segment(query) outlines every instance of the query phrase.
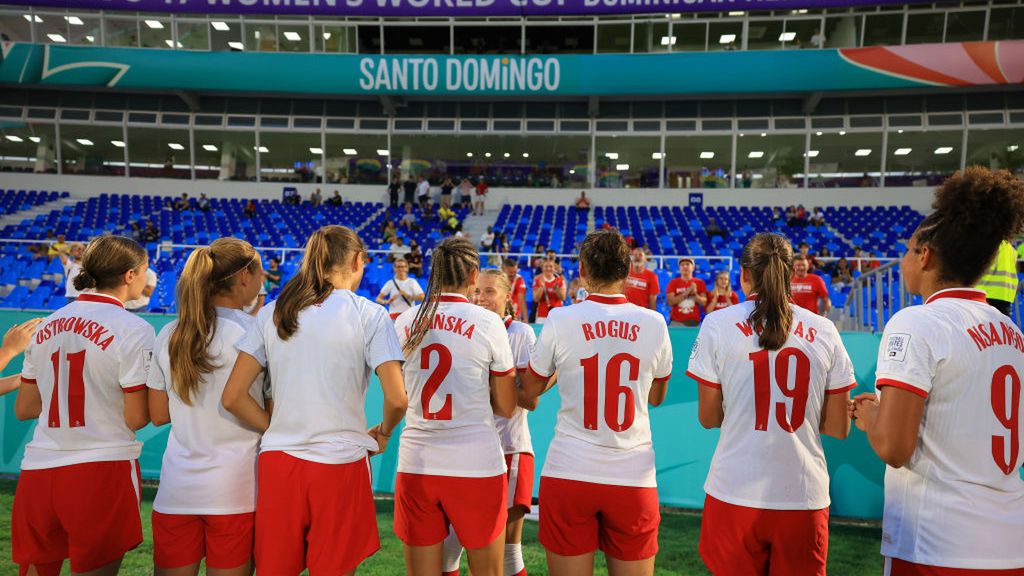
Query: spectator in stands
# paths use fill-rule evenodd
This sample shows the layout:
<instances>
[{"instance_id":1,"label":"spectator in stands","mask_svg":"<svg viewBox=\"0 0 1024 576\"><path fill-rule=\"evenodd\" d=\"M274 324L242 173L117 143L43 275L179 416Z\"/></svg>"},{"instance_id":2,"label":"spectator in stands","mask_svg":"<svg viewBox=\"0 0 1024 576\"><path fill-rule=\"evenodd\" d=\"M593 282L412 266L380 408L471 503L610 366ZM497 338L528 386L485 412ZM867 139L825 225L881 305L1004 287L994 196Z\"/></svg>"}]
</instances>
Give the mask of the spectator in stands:
<instances>
[{"instance_id":1,"label":"spectator in stands","mask_svg":"<svg viewBox=\"0 0 1024 576\"><path fill-rule=\"evenodd\" d=\"M406 255L405 258L409 266L410 274L419 277L423 275L423 254L418 243L415 239L411 239L409 247L409 251Z\"/></svg>"},{"instance_id":2,"label":"spectator in stands","mask_svg":"<svg viewBox=\"0 0 1024 576\"><path fill-rule=\"evenodd\" d=\"M452 198L451 197L455 186L452 180L448 174L444 174L441 186L441 199L440 201L442 206L450 207Z\"/></svg>"},{"instance_id":3,"label":"spectator in stands","mask_svg":"<svg viewBox=\"0 0 1024 576\"><path fill-rule=\"evenodd\" d=\"M419 175L416 191L417 199L422 210L426 213L429 209L428 205L430 194L430 184L424 176Z\"/></svg>"},{"instance_id":4,"label":"spectator in stands","mask_svg":"<svg viewBox=\"0 0 1024 576\"><path fill-rule=\"evenodd\" d=\"M785 220L787 225L791 227L795 227L799 225L799 222L797 218L797 210L794 205L790 205L787 209L785 215Z\"/></svg>"},{"instance_id":5,"label":"spectator in stands","mask_svg":"<svg viewBox=\"0 0 1024 576\"><path fill-rule=\"evenodd\" d=\"M748 189L752 187L753 180L751 172L748 170L744 170L741 175L741 187L744 188L748 188Z\"/></svg>"},{"instance_id":6,"label":"spectator in stands","mask_svg":"<svg viewBox=\"0 0 1024 576\"><path fill-rule=\"evenodd\" d=\"M58 234L54 243L49 246L47 254L49 260L56 256L61 252L67 250L68 246L65 240L65 235L61 234Z\"/></svg>"},{"instance_id":7,"label":"spectator in stands","mask_svg":"<svg viewBox=\"0 0 1024 576\"><path fill-rule=\"evenodd\" d=\"M149 221L147 221L146 227L143 231L142 236L146 243L152 243L160 241L160 232L152 220Z\"/></svg>"},{"instance_id":8,"label":"spectator in stands","mask_svg":"<svg viewBox=\"0 0 1024 576\"><path fill-rule=\"evenodd\" d=\"M576 210L579 212L584 213L588 212L591 206L591 200L586 197L585 191L581 191L580 196L576 199L575 204Z\"/></svg>"},{"instance_id":9,"label":"spectator in stands","mask_svg":"<svg viewBox=\"0 0 1024 576\"><path fill-rule=\"evenodd\" d=\"M647 270L655 271L659 268L659 264L649 246L643 246Z\"/></svg>"},{"instance_id":10,"label":"spectator in stands","mask_svg":"<svg viewBox=\"0 0 1024 576\"><path fill-rule=\"evenodd\" d=\"M124 302L125 309L131 312L139 313L148 311L152 295L158 283L158 277L152 266L147 267L145 275L145 284L139 298L137 299Z\"/></svg>"},{"instance_id":11,"label":"spectator in stands","mask_svg":"<svg viewBox=\"0 0 1024 576\"><path fill-rule=\"evenodd\" d=\"M808 271L814 273L818 267L818 263L814 254L810 252L809 244L805 242L801 242L799 245L799 255L803 256L806 260L808 265Z\"/></svg>"},{"instance_id":12,"label":"spectator in stands","mask_svg":"<svg viewBox=\"0 0 1024 576\"><path fill-rule=\"evenodd\" d=\"M868 255L873 258L867 262L867 268L869 271L881 267L881 262L877 259L881 257L881 253L876 251L868 253Z\"/></svg>"},{"instance_id":13,"label":"spectator in stands","mask_svg":"<svg viewBox=\"0 0 1024 576\"><path fill-rule=\"evenodd\" d=\"M126 234L135 241L141 245L146 243L143 237L143 230L139 222L133 222L129 224L129 229Z\"/></svg>"},{"instance_id":14,"label":"spectator in stands","mask_svg":"<svg viewBox=\"0 0 1024 576\"><path fill-rule=\"evenodd\" d=\"M791 293L793 303L806 309L816 314L827 315L831 307L831 303L828 291L822 278L810 272L807 257L802 254L798 254L793 257L793 277L791 283Z\"/></svg>"},{"instance_id":15,"label":"spectator in stands","mask_svg":"<svg viewBox=\"0 0 1024 576\"><path fill-rule=\"evenodd\" d=\"M806 227L809 222L808 217L808 213L805 207L801 204L796 207L796 225L802 227Z\"/></svg>"},{"instance_id":16,"label":"spectator in stands","mask_svg":"<svg viewBox=\"0 0 1024 576\"><path fill-rule=\"evenodd\" d=\"M850 265L852 271L856 271L860 272L866 269L865 263L862 259L864 258L864 254L859 246L855 246L851 259L853 260Z\"/></svg>"},{"instance_id":17,"label":"spectator in stands","mask_svg":"<svg viewBox=\"0 0 1024 576\"><path fill-rule=\"evenodd\" d=\"M410 251L410 247L405 245L403 238L399 236L392 242L389 248L388 262L393 262L401 257L403 259Z\"/></svg>"},{"instance_id":18,"label":"spectator in stands","mask_svg":"<svg viewBox=\"0 0 1024 576\"><path fill-rule=\"evenodd\" d=\"M647 268L646 255L642 248L634 248L631 253L631 262L630 271L625 281L624 288L624 294L629 301L640 307L656 310L656 303L660 291L660 287L657 275Z\"/></svg>"},{"instance_id":19,"label":"spectator in stands","mask_svg":"<svg viewBox=\"0 0 1024 576\"><path fill-rule=\"evenodd\" d=\"M815 208L811 217L811 225L819 227L825 226L825 216L823 211L820 206Z\"/></svg>"},{"instance_id":20,"label":"spectator in stands","mask_svg":"<svg viewBox=\"0 0 1024 576\"><path fill-rule=\"evenodd\" d=\"M541 267L541 273L535 278L533 286L533 298L536 308L536 322L542 324L551 309L562 306L566 297L566 284L564 278L555 274L555 261L545 259Z\"/></svg>"},{"instance_id":21,"label":"spectator in stands","mask_svg":"<svg viewBox=\"0 0 1024 576\"><path fill-rule=\"evenodd\" d=\"M495 234L494 234L492 226L488 226L486 232L481 235L480 240L480 246L482 252L489 252L493 251L495 239Z\"/></svg>"},{"instance_id":22,"label":"spectator in stands","mask_svg":"<svg viewBox=\"0 0 1024 576\"><path fill-rule=\"evenodd\" d=\"M705 228L705 231L709 239L715 236L720 236L723 240L728 238L728 232L720 226L715 218L709 218L709 222Z\"/></svg>"},{"instance_id":23,"label":"spectator in stands","mask_svg":"<svg viewBox=\"0 0 1024 576\"><path fill-rule=\"evenodd\" d=\"M257 204L253 199L249 199L246 204L243 210L244 215L248 218L254 218L256 214L257 210Z\"/></svg>"},{"instance_id":24,"label":"spectator in stands","mask_svg":"<svg viewBox=\"0 0 1024 576\"><path fill-rule=\"evenodd\" d=\"M852 272L848 260L845 258L840 258L837 262L836 267L832 275L832 286L839 289L852 283L853 281Z\"/></svg>"},{"instance_id":25,"label":"spectator in stands","mask_svg":"<svg viewBox=\"0 0 1024 576\"><path fill-rule=\"evenodd\" d=\"M860 187L872 187L876 186L875 180L866 172L865 172L860 182Z\"/></svg>"},{"instance_id":26,"label":"spectator in stands","mask_svg":"<svg viewBox=\"0 0 1024 576\"><path fill-rule=\"evenodd\" d=\"M331 205L339 207L343 205L343 199L338 190L334 190L334 195L326 202Z\"/></svg>"},{"instance_id":27,"label":"spectator in stands","mask_svg":"<svg viewBox=\"0 0 1024 576\"><path fill-rule=\"evenodd\" d=\"M301 203L301 199L298 190L292 187L287 189L285 196L285 204L292 205L297 205Z\"/></svg>"},{"instance_id":28,"label":"spectator in stands","mask_svg":"<svg viewBox=\"0 0 1024 576\"><path fill-rule=\"evenodd\" d=\"M701 319L701 307L707 305L708 294L705 282L701 279L694 277L695 261L689 257L682 257L678 261L679 276L671 280L666 289L666 300L670 310L670 325L677 326L698 326Z\"/></svg>"},{"instance_id":29,"label":"spectator in stands","mask_svg":"<svg viewBox=\"0 0 1024 576\"><path fill-rule=\"evenodd\" d=\"M398 236L397 230L394 221L388 220L382 227L381 235L381 240L383 243L392 244Z\"/></svg>"},{"instance_id":30,"label":"spectator in stands","mask_svg":"<svg viewBox=\"0 0 1024 576\"><path fill-rule=\"evenodd\" d=\"M392 178L392 179L387 188L387 190L389 201L389 206L395 209L398 205L398 198L399 194L402 189L402 185L397 175Z\"/></svg>"},{"instance_id":31,"label":"spectator in stands","mask_svg":"<svg viewBox=\"0 0 1024 576\"><path fill-rule=\"evenodd\" d=\"M166 200L162 208L163 211L171 212L175 211L175 206L174 204L170 199Z\"/></svg>"},{"instance_id":32,"label":"spectator in stands","mask_svg":"<svg viewBox=\"0 0 1024 576\"><path fill-rule=\"evenodd\" d=\"M549 260L553 262L555 266L555 274L559 276L563 276L563 269L560 261L558 257L557 252L553 249L549 249L545 251L545 260Z\"/></svg>"},{"instance_id":33,"label":"spectator in stands","mask_svg":"<svg viewBox=\"0 0 1024 576\"><path fill-rule=\"evenodd\" d=\"M199 210L204 212L209 211L210 207L210 201L208 197L207 197L205 193L201 193L199 198L197 202L197 207Z\"/></svg>"},{"instance_id":34,"label":"spectator in stands","mask_svg":"<svg viewBox=\"0 0 1024 576\"><path fill-rule=\"evenodd\" d=\"M182 193L181 197L177 201L174 206L176 211L188 211L191 207L191 203L188 197L188 193Z\"/></svg>"},{"instance_id":35,"label":"spectator in stands","mask_svg":"<svg viewBox=\"0 0 1024 576\"><path fill-rule=\"evenodd\" d=\"M404 312L424 300L425 296L422 288L416 280L409 277L409 266L407 260L402 257L396 257L393 262L394 277L382 287L376 299L377 303L388 307L390 317L393 321Z\"/></svg>"},{"instance_id":36,"label":"spectator in stands","mask_svg":"<svg viewBox=\"0 0 1024 576\"><path fill-rule=\"evenodd\" d=\"M414 203L417 185L413 178L413 175L410 174L407 179L402 185L404 194L403 201L405 203Z\"/></svg>"},{"instance_id":37,"label":"spectator in stands","mask_svg":"<svg viewBox=\"0 0 1024 576\"><path fill-rule=\"evenodd\" d=\"M415 214L413 212L413 207L411 203L406 203L404 206L404 213L399 222L399 226L408 230L420 230Z\"/></svg>"},{"instance_id":38,"label":"spectator in stands","mask_svg":"<svg viewBox=\"0 0 1024 576\"><path fill-rule=\"evenodd\" d=\"M546 251L545 246L541 244L537 244L533 255L530 260L530 266L532 269L534 276L536 276L542 273L542 268L544 261Z\"/></svg>"},{"instance_id":39,"label":"spectator in stands","mask_svg":"<svg viewBox=\"0 0 1024 576\"><path fill-rule=\"evenodd\" d=\"M711 291L707 292L707 301L704 307L707 313L726 308L739 302L737 293L732 289L730 275L728 271L719 271L715 278L715 283Z\"/></svg>"},{"instance_id":40,"label":"spectator in stands","mask_svg":"<svg viewBox=\"0 0 1024 576\"><path fill-rule=\"evenodd\" d=\"M467 178L463 178L460 183L456 191L458 193L458 197L454 200L456 206L460 209L468 207L471 203L471 199L473 192L473 187Z\"/></svg>"},{"instance_id":41,"label":"spectator in stands","mask_svg":"<svg viewBox=\"0 0 1024 576\"><path fill-rule=\"evenodd\" d=\"M483 176L480 176L475 188L475 194L473 210L474 214L482 216L485 212L485 204L486 196L489 190L489 187Z\"/></svg>"},{"instance_id":42,"label":"spectator in stands","mask_svg":"<svg viewBox=\"0 0 1024 576\"><path fill-rule=\"evenodd\" d=\"M502 268L506 275L512 288L510 293L513 309L513 319L519 320L525 322L528 315L527 311L525 295L526 295L526 284L524 279L519 273L519 265L517 260L512 258L505 258L502 263Z\"/></svg>"},{"instance_id":43,"label":"spectator in stands","mask_svg":"<svg viewBox=\"0 0 1024 576\"><path fill-rule=\"evenodd\" d=\"M310 204L314 207L318 207L322 204L323 200L321 191L318 187L310 196Z\"/></svg>"},{"instance_id":44,"label":"spectator in stands","mask_svg":"<svg viewBox=\"0 0 1024 576\"><path fill-rule=\"evenodd\" d=\"M281 269L279 260L275 257L271 257L269 261L268 268L264 271L265 285L268 292L272 291L280 287L283 273Z\"/></svg>"},{"instance_id":45,"label":"spectator in stands","mask_svg":"<svg viewBox=\"0 0 1024 576\"><path fill-rule=\"evenodd\" d=\"M820 49L824 48L826 41L826 36L822 33L820 28L815 28L814 33L811 37L809 43L810 48Z\"/></svg>"},{"instance_id":46,"label":"spectator in stands","mask_svg":"<svg viewBox=\"0 0 1024 576\"><path fill-rule=\"evenodd\" d=\"M500 232L496 240L496 246L495 250L503 254L508 254L511 250L511 245L506 232Z\"/></svg>"},{"instance_id":47,"label":"spectator in stands","mask_svg":"<svg viewBox=\"0 0 1024 576\"><path fill-rule=\"evenodd\" d=\"M58 256L64 269L65 283L65 295L69 302L77 299L79 292L74 286L74 279L82 269L81 264L81 260L85 250L84 244L74 243L65 250L58 252Z\"/></svg>"}]
</instances>

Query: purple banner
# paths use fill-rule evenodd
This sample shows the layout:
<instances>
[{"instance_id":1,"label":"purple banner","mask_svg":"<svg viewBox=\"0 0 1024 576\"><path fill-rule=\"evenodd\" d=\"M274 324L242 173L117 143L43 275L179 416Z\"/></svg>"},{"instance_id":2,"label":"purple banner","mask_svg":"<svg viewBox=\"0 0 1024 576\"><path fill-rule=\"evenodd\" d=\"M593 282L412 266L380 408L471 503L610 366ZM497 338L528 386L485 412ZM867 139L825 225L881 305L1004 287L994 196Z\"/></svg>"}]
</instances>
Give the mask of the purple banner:
<instances>
[{"instance_id":1,"label":"purple banner","mask_svg":"<svg viewBox=\"0 0 1024 576\"><path fill-rule=\"evenodd\" d=\"M539 16L700 12L766 10L789 10L872 5L906 4L924 2L929 0L0 0L0 4L9 4L53 8L118 10L122 11L218 14L282 14L328 16L430 17Z\"/></svg>"}]
</instances>

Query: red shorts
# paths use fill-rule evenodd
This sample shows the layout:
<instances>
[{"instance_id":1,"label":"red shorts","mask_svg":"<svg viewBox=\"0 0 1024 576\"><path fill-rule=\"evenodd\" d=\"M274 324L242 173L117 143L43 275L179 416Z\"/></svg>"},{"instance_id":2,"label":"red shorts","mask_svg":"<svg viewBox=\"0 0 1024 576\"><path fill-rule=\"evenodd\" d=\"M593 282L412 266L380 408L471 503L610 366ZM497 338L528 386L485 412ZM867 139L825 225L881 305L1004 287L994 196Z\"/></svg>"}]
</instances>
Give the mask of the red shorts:
<instances>
[{"instance_id":1,"label":"red shorts","mask_svg":"<svg viewBox=\"0 0 1024 576\"><path fill-rule=\"evenodd\" d=\"M531 510L532 504L534 481L534 455L529 453L505 454L506 463L508 470L507 476L508 482L507 507L510 509L514 507L521 507L527 513Z\"/></svg>"},{"instance_id":2,"label":"red shorts","mask_svg":"<svg viewBox=\"0 0 1024 576\"><path fill-rule=\"evenodd\" d=\"M885 558L885 576L1024 576L1024 567L1011 569L965 569L941 567L913 563L896 558Z\"/></svg>"},{"instance_id":3,"label":"red shorts","mask_svg":"<svg viewBox=\"0 0 1024 576\"><path fill-rule=\"evenodd\" d=\"M450 524L464 548L473 549L485 547L501 535L507 521L507 486L505 474L482 478L470 478L398 473L395 488L395 509L394 528L396 536L406 544L412 546L431 546L443 542L448 535Z\"/></svg>"},{"instance_id":4,"label":"red shorts","mask_svg":"<svg viewBox=\"0 0 1024 576\"><path fill-rule=\"evenodd\" d=\"M699 544L699 553L710 571L715 574L795 574L811 576L825 576L828 545L828 508L817 510L769 510L740 506L724 502L708 495L705 502Z\"/></svg>"},{"instance_id":5,"label":"red shorts","mask_svg":"<svg viewBox=\"0 0 1024 576\"><path fill-rule=\"evenodd\" d=\"M168 569L193 565L205 557L207 568L228 569L244 565L252 559L254 532L254 513L244 513L228 515L192 515L164 514L154 510L152 514L152 526L154 542L154 563L156 567Z\"/></svg>"},{"instance_id":6,"label":"red shorts","mask_svg":"<svg viewBox=\"0 0 1024 576\"><path fill-rule=\"evenodd\" d=\"M660 513L657 489L609 485L562 479L542 476L540 491L540 516L539 541L548 551L561 556L575 556L590 553L600 549L607 555L620 560L631 561L647 559L657 554Z\"/></svg>"},{"instance_id":7,"label":"red shorts","mask_svg":"<svg viewBox=\"0 0 1024 576\"><path fill-rule=\"evenodd\" d=\"M142 525L140 515L140 470L137 460L93 462L39 470L23 470L18 480L12 514L13 561L23 566L59 562L70 557L71 571L78 573L93 571L119 559L142 542Z\"/></svg>"},{"instance_id":8,"label":"red shorts","mask_svg":"<svg viewBox=\"0 0 1024 576\"><path fill-rule=\"evenodd\" d=\"M311 575L348 573L380 548L375 505L372 492L369 460L365 459L346 464L325 464L299 459L278 450L260 454L258 461L258 490L256 507L255 560L262 574L297 574L308 567Z\"/></svg>"}]
</instances>

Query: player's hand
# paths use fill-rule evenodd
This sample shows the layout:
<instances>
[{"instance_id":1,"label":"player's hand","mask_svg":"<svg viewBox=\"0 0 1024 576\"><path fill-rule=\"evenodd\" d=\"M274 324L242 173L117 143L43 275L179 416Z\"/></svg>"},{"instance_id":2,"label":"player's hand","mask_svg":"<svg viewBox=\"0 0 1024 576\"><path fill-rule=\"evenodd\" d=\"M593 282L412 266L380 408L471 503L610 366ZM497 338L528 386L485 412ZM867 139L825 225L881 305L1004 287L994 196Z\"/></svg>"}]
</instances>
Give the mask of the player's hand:
<instances>
[{"instance_id":1,"label":"player's hand","mask_svg":"<svg viewBox=\"0 0 1024 576\"><path fill-rule=\"evenodd\" d=\"M381 425L378 424L366 432L378 443L378 450L370 452L370 457L383 453L386 449L391 436L385 435L381 433Z\"/></svg>"},{"instance_id":2,"label":"player's hand","mask_svg":"<svg viewBox=\"0 0 1024 576\"><path fill-rule=\"evenodd\" d=\"M879 407L877 396L873 393L868 392L857 395L852 401L852 408L851 415L857 428L862 431L866 431L874 423Z\"/></svg>"},{"instance_id":3,"label":"player's hand","mask_svg":"<svg viewBox=\"0 0 1024 576\"><path fill-rule=\"evenodd\" d=\"M37 326L44 319L40 318L34 318L23 323L12 326L5 334L2 341L2 349L13 357L21 353L26 349Z\"/></svg>"}]
</instances>

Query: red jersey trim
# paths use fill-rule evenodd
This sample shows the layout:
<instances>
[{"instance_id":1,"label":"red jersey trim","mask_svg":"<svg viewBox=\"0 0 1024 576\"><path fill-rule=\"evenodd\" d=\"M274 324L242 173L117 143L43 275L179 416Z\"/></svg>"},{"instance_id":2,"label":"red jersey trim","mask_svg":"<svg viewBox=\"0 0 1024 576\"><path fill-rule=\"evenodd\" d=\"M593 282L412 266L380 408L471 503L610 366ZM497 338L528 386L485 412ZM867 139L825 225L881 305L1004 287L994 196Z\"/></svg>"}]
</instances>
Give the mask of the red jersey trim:
<instances>
[{"instance_id":1,"label":"red jersey trim","mask_svg":"<svg viewBox=\"0 0 1024 576\"><path fill-rule=\"evenodd\" d=\"M506 328L506 329L510 328L514 320L511 316L508 316L504 318L504 324Z\"/></svg>"},{"instance_id":2,"label":"red jersey trim","mask_svg":"<svg viewBox=\"0 0 1024 576\"><path fill-rule=\"evenodd\" d=\"M608 296L597 294L589 294L586 300L601 304L608 304L613 305L628 304L629 300L623 295Z\"/></svg>"},{"instance_id":3,"label":"red jersey trim","mask_svg":"<svg viewBox=\"0 0 1024 576\"><path fill-rule=\"evenodd\" d=\"M654 378L654 382L665 382L670 380L672 375L671 372L669 374L663 377L656 377Z\"/></svg>"},{"instance_id":4,"label":"red jersey trim","mask_svg":"<svg viewBox=\"0 0 1024 576\"><path fill-rule=\"evenodd\" d=\"M511 375L515 373L515 367L510 369L502 372L491 370L490 373L493 376L502 377Z\"/></svg>"},{"instance_id":5,"label":"red jersey trim","mask_svg":"<svg viewBox=\"0 0 1024 576\"><path fill-rule=\"evenodd\" d=\"M122 388L122 392L126 393L130 393L140 391L146 389L146 384L142 384L133 386Z\"/></svg>"},{"instance_id":6,"label":"red jersey trim","mask_svg":"<svg viewBox=\"0 0 1024 576\"><path fill-rule=\"evenodd\" d=\"M700 384L708 387L717 389L721 389L721 384L715 383L699 377L690 371L686 371L686 375Z\"/></svg>"},{"instance_id":7,"label":"red jersey trim","mask_svg":"<svg viewBox=\"0 0 1024 576\"><path fill-rule=\"evenodd\" d=\"M889 386L905 390L915 394L923 398L928 398L928 393L910 384L896 380L883 378L876 381L876 387L879 388Z\"/></svg>"},{"instance_id":8,"label":"red jersey trim","mask_svg":"<svg viewBox=\"0 0 1024 576\"><path fill-rule=\"evenodd\" d=\"M847 385L843 387L834 389L828 389L825 391L826 395L836 394L840 394L852 390L858 386L857 381Z\"/></svg>"},{"instance_id":9,"label":"red jersey trim","mask_svg":"<svg viewBox=\"0 0 1024 576\"><path fill-rule=\"evenodd\" d=\"M78 296L77 301L82 302L94 302L115 305L123 309L125 305L118 298L100 293L83 293Z\"/></svg>"},{"instance_id":10,"label":"red jersey trim","mask_svg":"<svg viewBox=\"0 0 1024 576\"><path fill-rule=\"evenodd\" d=\"M550 378L552 376L550 375L544 375L540 373L533 368L532 364L528 364L527 369L527 370L535 376L544 379Z\"/></svg>"},{"instance_id":11,"label":"red jersey trim","mask_svg":"<svg viewBox=\"0 0 1024 576\"><path fill-rule=\"evenodd\" d=\"M22 375L21 380L24 383L33 384L33 385L37 384L37 380L32 378L27 378L23 376Z\"/></svg>"},{"instance_id":12,"label":"red jersey trim","mask_svg":"<svg viewBox=\"0 0 1024 576\"><path fill-rule=\"evenodd\" d=\"M456 302L469 303L469 299L460 294L446 294L448 293L440 295L439 302L447 302L445 303Z\"/></svg>"},{"instance_id":13,"label":"red jersey trim","mask_svg":"<svg viewBox=\"0 0 1024 576\"><path fill-rule=\"evenodd\" d=\"M930 296L925 303L928 304L943 298L956 298L979 302L983 303L987 303L986 295L984 291L968 288L954 288L939 291Z\"/></svg>"}]
</instances>

